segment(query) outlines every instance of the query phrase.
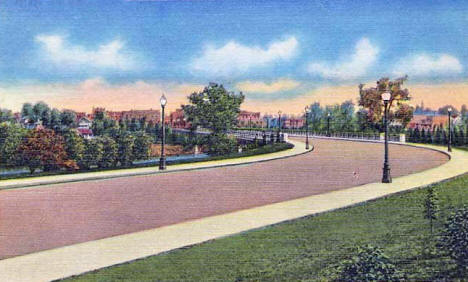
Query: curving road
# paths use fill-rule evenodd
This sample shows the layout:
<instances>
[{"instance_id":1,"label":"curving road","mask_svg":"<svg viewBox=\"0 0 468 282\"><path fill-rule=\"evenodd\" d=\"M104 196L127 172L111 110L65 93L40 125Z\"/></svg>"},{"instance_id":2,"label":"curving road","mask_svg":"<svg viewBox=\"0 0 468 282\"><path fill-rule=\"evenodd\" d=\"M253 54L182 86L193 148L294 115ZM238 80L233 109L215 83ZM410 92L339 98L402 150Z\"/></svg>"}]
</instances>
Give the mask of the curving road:
<instances>
[{"instance_id":1,"label":"curving road","mask_svg":"<svg viewBox=\"0 0 468 282\"><path fill-rule=\"evenodd\" d=\"M311 153L290 158L246 165L153 175L128 177L45 186L31 188L0 191L0 259L77 243L153 228L199 218L337 190L368 183L381 181L383 154L383 144L314 139L315 150ZM449 160L447 156L439 152L406 146L390 145L390 153L392 173L394 177L410 174L440 165Z\"/></svg>"}]
</instances>

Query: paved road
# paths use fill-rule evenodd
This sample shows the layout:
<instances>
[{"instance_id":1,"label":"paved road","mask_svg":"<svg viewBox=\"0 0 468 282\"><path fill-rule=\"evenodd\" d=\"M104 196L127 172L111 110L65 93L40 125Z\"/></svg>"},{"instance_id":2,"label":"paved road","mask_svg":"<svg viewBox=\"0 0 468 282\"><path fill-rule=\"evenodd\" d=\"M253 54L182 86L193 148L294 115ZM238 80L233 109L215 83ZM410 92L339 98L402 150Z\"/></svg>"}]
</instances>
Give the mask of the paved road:
<instances>
[{"instance_id":1,"label":"paved road","mask_svg":"<svg viewBox=\"0 0 468 282\"><path fill-rule=\"evenodd\" d=\"M314 139L315 152L286 159L233 167L215 168L195 171L177 172L158 175L140 176L46 186L24 189L0 191L0 259L38 251L152 228L189 220L322 193L368 183L380 181L381 175L383 144L342 141L336 141ZM433 151L404 146L390 145L392 176L402 176L437 166L447 161L447 157L443 154Z\"/></svg>"}]
</instances>

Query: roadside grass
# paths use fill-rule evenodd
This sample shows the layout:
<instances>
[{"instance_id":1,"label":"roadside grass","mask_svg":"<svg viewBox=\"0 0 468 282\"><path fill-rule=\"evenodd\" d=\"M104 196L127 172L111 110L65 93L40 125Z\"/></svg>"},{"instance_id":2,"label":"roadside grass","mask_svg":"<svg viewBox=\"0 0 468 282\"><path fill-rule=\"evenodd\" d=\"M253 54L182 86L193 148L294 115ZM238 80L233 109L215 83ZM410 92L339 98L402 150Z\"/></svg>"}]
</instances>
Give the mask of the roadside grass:
<instances>
[{"instance_id":1,"label":"roadside grass","mask_svg":"<svg viewBox=\"0 0 468 282\"><path fill-rule=\"evenodd\" d=\"M277 281L300 281L332 280L337 279L340 271L340 262L353 256L358 246L369 244L381 247L407 279L429 281L442 279L453 280L458 278L467 279L468 277L458 277L448 256L437 250L436 243L444 222L451 211L468 203L468 173L457 178L433 186L439 197L440 217L435 224L434 235L431 237L429 222L423 217L424 205L427 188L420 189L390 196L374 201L314 216L310 216L295 220L180 249L128 263L110 267L67 279L66 281L213 281Z\"/></svg>"},{"instance_id":2,"label":"roadside grass","mask_svg":"<svg viewBox=\"0 0 468 282\"><path fill-rule=\"evenodd\" d=\"M225 155L214 156L210 156L205 158L194 159L180 160L168 161L165 163L169 166L172 165L193 163L210 161L219 160L232 159L271 153L278 152L290 149L294 147L294 145L290 143L276 143L270 144L253 149L241 152L242 153L233 153ZM0 180L15 179L56 175L61 175L82 173L104 171L127 169L141 168L146 167L157 167L160 163L153 163L149 164L136 164L129 166L123 166L104 168L100 168L82 169L75 171L68 171L64 170L56 171L41 172L32 174L27 173L23 174L3 176L0 176Z\"/></svg>"}]
</instances>

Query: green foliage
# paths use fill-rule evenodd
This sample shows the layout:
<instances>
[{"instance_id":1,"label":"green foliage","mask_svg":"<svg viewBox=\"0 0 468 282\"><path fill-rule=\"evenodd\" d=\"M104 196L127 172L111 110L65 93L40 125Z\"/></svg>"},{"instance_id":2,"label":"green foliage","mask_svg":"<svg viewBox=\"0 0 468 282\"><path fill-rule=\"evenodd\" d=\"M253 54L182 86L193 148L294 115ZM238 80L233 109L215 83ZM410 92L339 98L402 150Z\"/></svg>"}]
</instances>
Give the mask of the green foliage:
<instances>
[{"instance_id":1,"label":"green foliage","mask_svg":"<svg viewBox=\"0 0 468 282\"><path fill-rule=\"evenodd\" d=\"M75 124L76 120L76 113L70 110L65 110L60 114L61 124L67 127L71 127Z\"/></svg>"},{"instance_id":2,"label":"green foliage","mask_svg":"<svg viewBox=\"0 0 468 282\"><path fill-rule=\"evenodd\" d=\"M123 167L124 166L130 166L135 159L134 153L133 153L135 142L135 138L132 134L124 133L119 136L117 140L118 146L118 155L117 159Z\"/></svg>"},{"instance_id":3,"label":"green foliage","mask_svg":"<svg viewBox=\"0 0 468 282\"><path fill-rule=\"evenodd\" d=\"M54 131L47 129L42 130L32 130L28 133L19 147L19 156L20 164L29 167L31 174L37 169L41 167L46 171L56 170L61 167L64 167L67 156L64 146L63 136L56 135Z\"/></svg>"},{"instance_id":4,"label":"green foliage","mask_svg":"<svg viewBox=\"0 0 468 282\"><path fill-rule=\"evenodd\" d=\"M70 129L65 132L63 136L65 141L65 150L67 153L68 157L78 163L82 161L84 154L85 148L84 139L75 131L77 130Z\"/></svg>"},{"instance_id":5,"label":"green foliage","mask_svg":"<svg viewBox=\"0 0 468 282\"><path fill-rule=\"evenodd\" d=\"M18 148L21 143L23 138L26 134L26 130L15 124L1 123L0 126L0 165L5 166L9 166L11 167L17 165L18 159L19 158L18 153Z\"/></svg>"},{"instance_id":6,"label":"green foliage","mask_svg":"<svg viewBox=\"0 0 468 282\"><path fill-rule=\"evenodd\" d=\"M395 268L395 266L380 248L369 245L358 248L358 253L350 260L344 261L342 267L343 269L339 281L398 281L400 277Z\"/></svg>"},{"instance_id":7,"label":"green foliage","mask_svg":"<svg viewBox=\"0 0 468 282\"><path fill-rule=\"evenodd\" d=\"M468 273L468 206L464 206L456 211L450 216L446 222L441 241L441 246L443 250L447 252L457 265L460 272Z\"/></svg>"},{"instance_id":8,"label":"green foliage","mask_svg":"<svg viewBox=\"0 0 468 282\"><path fill-rule=\"evenodd\" d=\"M13 121L14 119L14 117L12 111L7 109L0 109L0 123L7 121Z\"/></svg>"},{"instance_id":9,"label":"green foliage","mask_svg":"<svg viewBox=\"0 0 468 282\"><path fill-rule=\"evenodd\" d=\"M79 164L80 168L89 169L94 166L97 166L102 159L103 155L103 144L99 138L93 138L95 139L86 140L85 138L84 146L85 144L85 148L84 152L83 157Z\"/></svg>"},{"instance_id":10,"label":"green foliage","mask_svg":"<svg viewBox=\"0 0 468 282\"><path fill-rule=\"evenodd\" d=\"M235 126L237 122L237 117L240 111L240 106L244 100L244 96L241 92L239 95L227 91L222 85L212 83L207 87L205 87L203 91L198 93L192 93L188 98L191 105L184 105L183 108L185 114L188 120L194 127L199 126L212 130L213 133L218 135L227 131Z\"/></svg>"},{"instance_id":11,"label":"green foliage","mask_svg":"<svg viewBox=\"0 0 468 282\"><path fill-rule=\"evenodd\" d=\"M116 141L112 138L108 136L98 138L98 139L101 143L103 147L103 152L102 157L99 161L98 163L98 167L102 168L106 168L111 167L116 165L117 163L118 146Z\"/></svg>"},{"instance_id":12,"label":"green foliage","mask_svg":"<svg viewBox=\"0 0 468 282\"><path fill-rule=\"evenodd\" d=\"M149 158L151 149L152 139L149 135L143 132L137 132L135 135L135 139L134 143L133 152L134 158L137 160L144 160Z\"/></svg>"},{"instance_id":13,"label":"green foliage","mask_svg":"<svg viewBox=\"0 0 468 282\"><path fill-rule=\"evenodd\" d=\"M424 204L425 209L424 212L424 217L430 221L431 235L433 232L433 221L437 219L438 218L439 210L438 200L438 196L436 192L433 188L434 187L431 187L427 189L427 195Z\"/></svg>"},{"instance_id":14,"label":"green foliage","mask_svg":"<svg viewBox=\"0 0 468 282\"><path fill-rule=\"evenodd\" d=\"M237 149L237 142L235 138L229 137L223 134L215 135L217 134L211 134L207 137L208 153L211 155L222 155L231 153L236 151Z\"/></svg>"}]
</instances>

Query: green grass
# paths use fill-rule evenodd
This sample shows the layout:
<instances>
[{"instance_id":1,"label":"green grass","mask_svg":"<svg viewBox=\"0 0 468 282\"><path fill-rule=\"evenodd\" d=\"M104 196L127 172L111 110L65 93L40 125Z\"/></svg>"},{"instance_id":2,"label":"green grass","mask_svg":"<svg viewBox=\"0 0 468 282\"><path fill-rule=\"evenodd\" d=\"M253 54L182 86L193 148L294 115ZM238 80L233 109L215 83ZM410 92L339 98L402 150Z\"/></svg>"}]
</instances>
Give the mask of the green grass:
<instances>
[{"instance_id":1,"label":"green grass","mask_svg":"<svg viewBox=\"0 0 468 282\"><path fill-rule=\"evenodd\" d=\"M294 145L287 143L273 143L275 144L270 144L238 153L232 153L227 155L211 156L206 158L183 160L167 161L167 166L179 164L184 164L219 160L240 158L243 157L265 154L283 151L294 147ZM136 164L129 166L124 166L104 168L100 168L82 169L72 172L63 170L61 171L54 171L42 172L31 174L22 174L16 175L0 176L0 180L15 179L56 175L60 175L82 173L113 170L126 169L140 168L147 167L156 167L160 165L157 163L155 164Z\"/></svg>"},{"instance_id":2,"label":"green grass","mask_svg":"<svg viewBox=\"0 0 468 282\"><path fill-rule=\"evenodd\" d=\"M453 266L447 256L436 252L435 241L436 235L431 238L428 221L423 218L423 205L427 188L391 196L368 203L315 216L311 216L263 228L150 257L132 262L95 271L81 276L69 278L70 281L179 281L183 280L198 281L240 281L244 280L265 281L331 280L337 277L341 260L352 257L359 245L370 244L381 247L409 280L434 280L442 277L452 280L454 276ZM435 224L435 234L439 233L445 219L453 208L468 204L468 174L435 186L434 190L438 193L441 210L440 218Z\"/></svg>"}]
</instances>

